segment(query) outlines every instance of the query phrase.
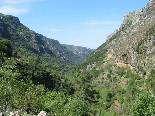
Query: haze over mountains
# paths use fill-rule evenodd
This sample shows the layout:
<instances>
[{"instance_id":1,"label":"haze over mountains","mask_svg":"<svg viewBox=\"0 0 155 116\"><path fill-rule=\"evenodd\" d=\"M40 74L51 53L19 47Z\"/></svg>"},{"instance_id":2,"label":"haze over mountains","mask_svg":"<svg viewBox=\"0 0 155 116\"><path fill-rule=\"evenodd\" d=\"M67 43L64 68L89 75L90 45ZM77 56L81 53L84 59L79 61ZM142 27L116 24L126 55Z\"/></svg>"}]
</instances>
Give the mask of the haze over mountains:
<instances>
[{"instance_id":1,"label":"haze over mountains","mask_svg":"<svg viewBox=\"0 0 155 116\"><path fill-rule=\"evenodd\" d=\"M19 111L20 113L25 112L28 114L38 114L42 110L46 111L51 116L57 115L60 116L126 116L151 116L155 114L155 45L155 0L149 0L147 4L144 8L125 14L123 18L123 22L120 28L116 30L112 34L108 36L106 41L94 51L86 48L68 45L61 45L57 40L49 39L29 29L18 21L20 20L16 17L1 14L0 25L0 50L1 54L0 61L0 77L1 81L0 86L0 108L1 112L7 113L8 111L15 110ZM84 60L87 55L88 56L84 62Z\"/></svg>"}]
</instances>

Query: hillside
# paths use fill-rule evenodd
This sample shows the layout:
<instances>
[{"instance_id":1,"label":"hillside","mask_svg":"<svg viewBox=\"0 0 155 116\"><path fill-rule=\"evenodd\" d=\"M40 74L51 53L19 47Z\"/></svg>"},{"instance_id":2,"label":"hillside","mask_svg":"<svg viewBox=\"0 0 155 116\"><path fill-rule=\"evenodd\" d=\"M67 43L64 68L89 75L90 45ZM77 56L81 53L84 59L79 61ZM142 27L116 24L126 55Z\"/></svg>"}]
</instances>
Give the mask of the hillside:
<instances>
[{"instance_id":1,"label":"hillside","mask_svg":"<svg viewBox=\"0 0 155 116\"><path fill-rule=\"evenodd\" d=\"M81 64L84 60L85 61L89 54L93 52L94 51L96 50L92 49L91 49L84 47L71 45L61 44L64 46L69 50L73 52L75 54L76 54L81 57Z\"/></svg>"},{"instance_id":2,"label":"hillside","mask_svg":"<svg viewBox=\"0 0 155 116\"><path fill-rule=\"evenodd\" d=\"M123 18L123 23L120 28L107 38L106 42L102 44L99 48L90 55L85 63L86 64L92 65L92 64L96 63L96 68L98 68L104 64L104 62L106 62L110 60L114 60L115 64L122 63L129 65L132 67L135 67L143 64L141 63L145 61L144 59L150 55L154 53L154 48L155 50L154 43L154 35L155 21L154 17L155 9L154 1L149 0L148 4L143 8L129 13L125 14Z\"/></svg>"},{"instance_id":3,"label":"hillside","mask_svg":"<svg viewBox=\"0 0 155 116\"><path fill-rule=\"evenodd\" d=\"M115 30L112 34L108 36L106 42L101 45L86 58L86 60L72 70L66 73L62 73L62 70L66 71L66 69L72 68L72 64L74 60L80 58L79 54L81 51L87 54L87 49L73 46L66 46L60 45L58 41L52 40L40 35L30 30L19 22L18 18L10 16L5 16L1 14L0 27L0 74L0 112L7 114L11 111L19 111L19 114L25 115L32 114L30 115L38 114L42 109L51 116L131 116L155 116L155 0L149 0L147 4L144 8L125 14L123 18L123 23L119 29ZM52 70L46 67L49 65L52 67Z\"/></svg>"},{"instance_id":4,"label":"hillside","mask_svg":"<svg viewBox=\"0 0 155 116\"><path fill-rule=\"evenodd\" d=\"M44 64L47 67L51 67L56 70L60 70L67 69L82 62L83 60L84 62L83 57L79 56L66 48L66 47L63 46L56 40L48 38L29 29L29 28L25 26L21 23L20 22L18 18L13 16L0 14L0 37L2 38L9 39L11 42L12 47L13 45L14 51L14 52L18 52L18 55L22 55L26 57L28 57L32 56L38 59L40 59L40 63ZM67 68L62 68L65 67Z\"/></svg>"},{"instance_id":5,"label":"hillside","mask_svg":"<svg viewBox=\"0 0 155 116\"><path fill-rule=\"evenodd\" d=\"M98 98L94 99L98 101L97 107L101 108L102 110L106 110L109 115L133 115L137 116L146 115L146 114L151 115L155 113L154 105L153 104L155 101L154 97L155 93L154 89L155 63L154 56L155 52L155 0L149 0L148 4L144 8L128 13L123 16L123 23L119 29L115 30L112 34L108 36L105 43L104 43L88 56L85 62L84 62L74 70L72 74L76 72L80 72L77 81L83 78L88 78L84 76L87 72L90 76L90 80L91 85L99 94ZM94 95L93 93L88 97L96 96L96 92ZM150 112L150 108L154 108ZM92 112L94 108L93 105Z\"/></svg>"}]
</instances>

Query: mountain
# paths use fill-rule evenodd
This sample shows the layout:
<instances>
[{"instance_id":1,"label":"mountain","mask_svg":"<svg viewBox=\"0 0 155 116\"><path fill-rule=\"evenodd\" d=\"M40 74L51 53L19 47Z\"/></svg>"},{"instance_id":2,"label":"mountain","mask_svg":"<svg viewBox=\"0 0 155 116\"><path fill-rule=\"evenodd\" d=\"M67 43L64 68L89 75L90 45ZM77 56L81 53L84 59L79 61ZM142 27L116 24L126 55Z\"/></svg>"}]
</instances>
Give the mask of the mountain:
<instances>
[{"instance_id":1,"label":"mountain","mask_svg":"<svg viewBox=\"0 0 155 116\"><path fill-rule=\"evenodd\" d=\"M52 40L40 35L30 30L19 22L18 18L10 16L5 16L1 14L0 33L1 36L0 41L0 88L0 112L4 112L4 114L8 115L8 111L19 111L19 115L32 114L38 114L42 110L46 111L51 116L57 115L60 116L64 115L65 116L153 116L155 113L155 40L155 0L149 0L147 5L144 8L125 14L123 18L123 23L119 29L115 30L112 34L108 36L106 42L101 45L86 58L86 60L72 70L64 74L62 70L66 71L66 69L72 68L72 64L75 59L80 57L78 53L81 52L81 48L60 45L58 41ZM49 64L52 69L47 68ZM12 51L11 45L13 46L14 50ZM9 43L8 38L12 44Z\"/></svg>"},{"instance_id":2,"label":"mountain","mask_svg":"<svg viewBox=\"0 0 155 116\"><path fill-rule=\"evenodd\" d=\"M144 59L148 56L154 53L155 47L155 42L154 44L155 38L154 30L155 28L155 14L154 16L155 10L155 5L154 0L149 0L148 4L143 8L126 14L123 17L123 23L119 29L115 30L112 34L108 36L105 43L104 43L93 52L87 59L85 63L90 64L90 65L96 63L97 68L98 68L103 65L105 61L113 60L117 65L120 63L128 65L131 67L135 67L144 63Z\"/></svg>"},{"instance_id":3,"label":"mountain","mask_svg":"<svg viewBox=\"0 0 155 116\"><path fill-rule=\"evenodd\" d=\"M59 70L66 69L68 68L67 67L71 67L80 63L84 60L84 58L76 54L75 54L62 45L56 40L48 38L31 30L27 27L25 26L21 23L20 22L18 18L13 16L0 14L0 35L1 39L3 38L8 39L10 40L15 52L18 52L19 55L22 55L26 57L32 56L38 59L39 59L39 61L47 67L51 67L54 69ZM65 67L66 67L66 68L62 68Z\"/></svg>"},{"instance_id":4,"label":"mountain","mask_svg":"<svg viewBox=\"0 0 155 116\"><path fill-rule=\"evenodd\" d=\"M69 50L73 52L75 54L76 54L81 57L81 64L84 60L85 62L85 60L89 54L93 52L94 50L95 52L95 49L91 49L84 47L71 45L61 44L64 46Z\"/></svg>"},{"instance_id":5,"label":"mountain","mask_svg":"<svg viewBox=\"0 0 155 116\"><path fill-rule=\"evenodd\" d=\"M85 62L84 62L77 67L72 73L79 72L79 78L75 77L77 80L84 80L83 78L88 79L84 74L88 72L91 85L98 93L98 98L91 97L97 95L91 91L91 93L87 98L95 100L101 107L102 111L106 110L109 115L132 115L139 116L147 114L152 116L155 110L153 103L155 100L154 98L155 94L155 77L155 45L155 0L149 0L147 5L144 8L128 13L123 16L123 23L120 28L115 30L112 34L108 36L105 43L104 43L88 56ZM154 109L150 111L152 107ZM104 112L102 115L106 114Z\"/></svg>"}]
</instances>

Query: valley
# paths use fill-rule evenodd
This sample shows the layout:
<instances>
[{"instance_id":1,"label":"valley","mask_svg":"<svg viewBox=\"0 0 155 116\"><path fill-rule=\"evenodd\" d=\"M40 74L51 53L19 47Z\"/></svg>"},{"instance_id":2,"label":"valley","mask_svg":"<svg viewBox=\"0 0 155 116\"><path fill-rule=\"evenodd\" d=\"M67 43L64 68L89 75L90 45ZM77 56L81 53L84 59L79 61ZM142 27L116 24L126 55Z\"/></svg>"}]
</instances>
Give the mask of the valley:
<instances>
[{"instance_id":1,"label":"valley","mask_svg":"<svg viewBox=\"0 0 155 116\"><path fill-rule=\"evenodd\" d=\"M20 115L25 116L30 115L30 116L39 114L40 111L45 111L50 116L153 116L155 113L155 40L155 0L149 0L147 4L144 8L130 12L124 15L123 22L120 27L107 37L106 42L101 45L96 50L72 45L61 44L56 40L48 38L31 30L22 24L17 17L9 15L0 14L0 83L0 111L8 116L11 111L17 111Z\"/></svg>"}]
</instances>

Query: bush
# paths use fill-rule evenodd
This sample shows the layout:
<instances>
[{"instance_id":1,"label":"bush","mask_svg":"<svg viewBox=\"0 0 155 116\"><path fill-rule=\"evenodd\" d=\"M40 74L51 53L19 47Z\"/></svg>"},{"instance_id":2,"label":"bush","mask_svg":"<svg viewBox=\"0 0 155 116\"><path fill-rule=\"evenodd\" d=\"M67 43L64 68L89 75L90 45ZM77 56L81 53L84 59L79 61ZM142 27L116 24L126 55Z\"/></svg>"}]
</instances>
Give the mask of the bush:
<instances>
[{"instance_id":1,"label":"bush","mask_svg":"<svg viewBox=\"0 0 155 116\"><path fill-rule=\"evenodd\" d=\"M50 92L52 91L50 91L46 93L47 94L43 96L43 110L47 112L48 112L49 115L54 116L52 115L57 115L59 116L64 115L64 107L65 105L68 101L69 97L67 97L62 93L54 91Z\"/></svg>"},{"instance_id":2,"label":"bush","mask_svg":"<svg viewBox=\"0 0 155 116\"><path fill-rule=\"evenodd\" d=\"M7 55L8 56L12 56L12 47L9 40L5 39L1 39L3 40L0 40L0 52L6 53Z\"/></svg>"},{"instance_id":3,"label":"bush","mask_svg":"<svg viewBox=\"0 0 155 116\"><path fill-rule=\"evenodd\" d=\"M85 100L81 98L82 99L78 98L75 98L71 100L70 101L65 107L65 115L70 116L89 116L89 107L87 102L85 101L87 100Z\"/></svg>"},{"instance_id":4,"label":"bush","mask_svg":"<svg viewBox=\"0 0 155 116\"><path fill-rule=\"evenodd\" d=\"M139 94L136 99L134 104L133 105L132 109L131 110L132 115L135 116L153 116L155 113L155 98L151 96L148 94Z\"/></svg>"}]
</instances>

